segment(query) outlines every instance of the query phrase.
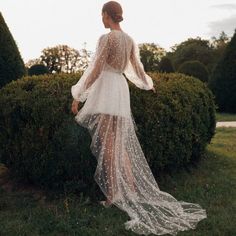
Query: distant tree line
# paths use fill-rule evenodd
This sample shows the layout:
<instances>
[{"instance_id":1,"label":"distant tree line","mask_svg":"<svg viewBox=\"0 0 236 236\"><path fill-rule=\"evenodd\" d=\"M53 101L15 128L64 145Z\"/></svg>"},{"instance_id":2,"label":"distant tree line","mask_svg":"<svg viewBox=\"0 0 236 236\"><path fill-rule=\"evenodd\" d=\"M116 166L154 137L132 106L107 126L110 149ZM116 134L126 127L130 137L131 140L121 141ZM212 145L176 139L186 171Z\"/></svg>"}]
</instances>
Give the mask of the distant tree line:
<instances>
[{"instance_id":1,"label":"distant tree line","mask_svg":"<svg viewBox=\"0 0 236 236\"><path fill-rule=\"evenodd\" d=\"M188 61L197 61L204 65L210 74L217 63L219 58L223 53L230 39L225 33L226 32L222 31L218 38L213 37L209 40L201 39L200 37L194 38L190 38L183 42L172 47L170 52L166 51L157 44L140 44L140 57L146 71L160 71L169 72L178 71L182 64Z\"/></svg>"}]
</instances>

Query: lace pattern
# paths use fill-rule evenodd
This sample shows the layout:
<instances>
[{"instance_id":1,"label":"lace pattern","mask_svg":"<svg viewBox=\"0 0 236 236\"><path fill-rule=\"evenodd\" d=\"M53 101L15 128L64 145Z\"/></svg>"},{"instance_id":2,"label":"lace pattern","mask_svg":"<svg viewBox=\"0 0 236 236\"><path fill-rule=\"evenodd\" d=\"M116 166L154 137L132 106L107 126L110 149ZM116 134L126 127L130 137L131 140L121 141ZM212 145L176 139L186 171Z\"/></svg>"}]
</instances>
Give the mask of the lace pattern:
<instances>
[{"instance_id":1,"label":"lace pattern","mask_svg":"<svg viewBox=\"0 0 236 236\"><path fill-rule=\"evenodd\" d=\"M141 63L139 53L139 49L137 45L131 37L127 33L117 30L113 30L109 33L101 35L97 43L96 50L94 55L92 59L87 68L77 83L71 87L71 92L74 99L78 101L84 102L87 98L93 84L100 76L103 70L114 71L114 72L125 73L128 79L138 87L142 89L149 90L153 88L153 82L151 77L146 74Z\"/></svg>"},{"instance_id":2,"label":"lace pattern","mask_svg":"<svg viewBox=\"0 0 236 236\"><path fill-rule=\"evenodd\" d=\"M160 190L156 181L147 162L136 135L132 118L123 117L106 114L93 114L82 118L78 115L77 122L88 129L92 139L90 147L93 154L96 158L98 163L94 176L95 180L100 187L105 196L109 199L119 208L127 213L131 219L124 223L126 230L132 230L134 233L147 235L151 233L158 235L168 234L177 235L177 232L195 228L198 222L206 217L206 211L198 204L190 203L182 201L178 201L171 195Z\"/></svg>"},{"instance_id":3,"label":"lace pattern","mask_svg":"<svg viewBox=\"0 0 236 236\"><path fill-rule=\"evenodd\" d=\"M71 91L73 98L79 101L86 101L83 106L75 117L76 122L80 125L88 129L92 139L90 147L93 154L97 160L97 167L94 176L95 180L106 197L112 201L118 208L126 212L129 216L130 220L124 223L125 228L139 234L147 235L152 233L158 235L168 234L177 235L177 232L195 228L198 222L207 217L206 210L197 204L177 200L169 194L160 190L145 157L135 132L137 129L130 107L130 95L127 80L122 74L123 73L139 88L148 90L153 87L153 81L145 72L139 57L139 51L137 46L129 35L120 31L113 31L100 37L95 55L89 66L81 78L76 84L72 86Z\"/></svg>"}]
</instances>

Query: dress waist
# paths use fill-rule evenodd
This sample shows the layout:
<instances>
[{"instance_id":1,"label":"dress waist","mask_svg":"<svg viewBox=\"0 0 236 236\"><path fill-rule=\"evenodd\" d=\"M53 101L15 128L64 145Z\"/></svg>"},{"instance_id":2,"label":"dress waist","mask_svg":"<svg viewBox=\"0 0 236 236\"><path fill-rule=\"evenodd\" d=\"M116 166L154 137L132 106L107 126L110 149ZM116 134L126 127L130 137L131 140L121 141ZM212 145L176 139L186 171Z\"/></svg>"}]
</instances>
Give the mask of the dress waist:
<instances>
[{"instance_id":1,"label":"dress waist","mask_svg":"<svg viewBox=\"0 0 236 236\"><path fill-rule=\"evenodd\" d=\"M106 63L104 67L104 71L113 72L114 73L123 74L124 71L122 70L116 69L111 66L110 65Z\"/></svg>"}]
</instances>

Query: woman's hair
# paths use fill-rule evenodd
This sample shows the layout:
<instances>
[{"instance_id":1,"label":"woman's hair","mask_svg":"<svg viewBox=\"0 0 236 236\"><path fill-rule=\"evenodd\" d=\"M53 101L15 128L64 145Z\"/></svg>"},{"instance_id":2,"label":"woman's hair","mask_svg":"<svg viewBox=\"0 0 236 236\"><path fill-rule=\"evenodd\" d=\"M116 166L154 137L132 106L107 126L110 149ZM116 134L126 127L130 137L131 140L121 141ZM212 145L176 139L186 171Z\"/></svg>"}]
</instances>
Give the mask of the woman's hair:
<instances>
[{"instance_id":1,"label":"woman's hair","mask_svg":"<svg viewBox=\"0 0 236 236\"><path fill-rule=\"evenodd\" d=\"M123 11L121 6L118 2L114 1L110 1L108 2L103 5L102 12L107 12L107 14L111 17L113 21L117 23L122 21L123 20L123 16L122 18Z\"/></svg>"}]
</instances>

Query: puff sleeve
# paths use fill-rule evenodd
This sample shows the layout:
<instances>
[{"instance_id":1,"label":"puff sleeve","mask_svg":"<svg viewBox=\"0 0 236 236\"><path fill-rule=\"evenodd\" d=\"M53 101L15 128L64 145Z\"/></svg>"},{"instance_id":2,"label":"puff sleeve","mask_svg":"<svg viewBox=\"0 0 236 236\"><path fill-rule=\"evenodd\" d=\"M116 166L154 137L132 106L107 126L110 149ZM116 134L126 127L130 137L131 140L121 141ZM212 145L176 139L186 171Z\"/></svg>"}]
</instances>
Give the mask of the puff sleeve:
<instances>
[{"instance_id":1,"label":"puff sleeve","mask_svg":"<svg viewBox=\"0 0 236 236\"><path fill-rule=\"evenodd\" d=\"M97 43L95 53L90 62L87 68L77 83L71 87L71 93L74 100L78 101L83 102L86 100L88 95L92 88L94 83L99 77L103 69L108 55L109 47L109 34L104 34L102 35L101 35Z\"/></svg>"},{"instance_id":2,"label":"puff sleeve","mask_svg":"<svg viewBox=\"0 0 236 236\"><path fill-rule=\"evenodd\" d=\"M144 68L142 63L140 59L140 55L138 46L132 39L132 45L131 49L130 58L126 68L124 72L128 80L129 80L137 86L138 88L146 90L149 90L153 88L153 81L151 77L144 71Z\"/></svg>"}]
</instances>

